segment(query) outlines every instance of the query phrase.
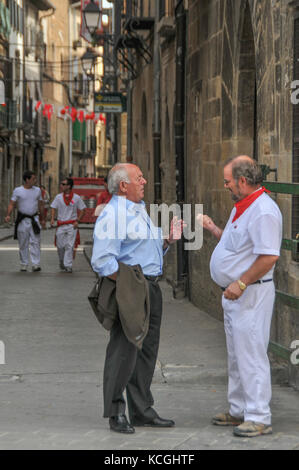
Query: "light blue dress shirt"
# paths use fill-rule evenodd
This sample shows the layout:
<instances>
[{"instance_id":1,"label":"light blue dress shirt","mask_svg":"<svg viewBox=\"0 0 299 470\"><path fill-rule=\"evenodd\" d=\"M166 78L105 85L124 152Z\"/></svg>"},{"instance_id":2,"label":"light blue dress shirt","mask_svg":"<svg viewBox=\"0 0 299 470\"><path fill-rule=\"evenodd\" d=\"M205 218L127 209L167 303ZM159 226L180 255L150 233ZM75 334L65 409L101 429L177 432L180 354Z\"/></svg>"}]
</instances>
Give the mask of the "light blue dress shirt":
<instances>
[{"instance_id":1,"label":"light blue dress shirt","mask_svg":"<svg viewBox=\"0 0 299 470\"><path fill-rule=\"evenodd\" d=\"M97 220L94 231L94 242L91 263L93 270L101 276L108 276L118 271L118 261L130 265L140 265L145 275L154 276L162 275L163 261L163 255L168 251L163 249L163 243L162 232L161 228L154 226L146 210L144 202L135 203L121 196L114 195L110 201L105 207Z\"/></svg>"}]
</instances>

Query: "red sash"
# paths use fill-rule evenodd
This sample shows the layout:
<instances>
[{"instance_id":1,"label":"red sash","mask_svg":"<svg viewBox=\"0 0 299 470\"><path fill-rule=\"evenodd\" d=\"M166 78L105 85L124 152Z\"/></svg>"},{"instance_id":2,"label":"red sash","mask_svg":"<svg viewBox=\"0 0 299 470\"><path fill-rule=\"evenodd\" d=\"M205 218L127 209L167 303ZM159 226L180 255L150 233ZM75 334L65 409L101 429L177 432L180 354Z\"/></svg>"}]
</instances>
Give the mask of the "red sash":
<instances>
[{"instance_id":1,"label":"red sash","mask_svg":"<svg viewBox=\"0 0 299 470\"><path fill-rule=\"evenodd\" d=\"M76 239L75 239L73 255L73 259L75 259L76 251L77 248L81 241L80 238L80 233L78 228L77 230ZM71 220L63 221L57 220L57 227L59 227L65 225L73 224L77 220ZM54 244L56 247L56 231L55 234Z\"/></svg>"},{"instance_id":2,"label":"red sash","mask_svg":"<svg viewBox=\"0 0 299 470\"><path fill-rule=\"evenodd\" d=\"M241 200L236 203L235 202L236 212L234 218L233 217L232 223L239 218L252 203L260 196L265 192L269 193L271 192L264 187L261 187L260 189L254 192L248 196Z\"/></svg>"}]
</instances>

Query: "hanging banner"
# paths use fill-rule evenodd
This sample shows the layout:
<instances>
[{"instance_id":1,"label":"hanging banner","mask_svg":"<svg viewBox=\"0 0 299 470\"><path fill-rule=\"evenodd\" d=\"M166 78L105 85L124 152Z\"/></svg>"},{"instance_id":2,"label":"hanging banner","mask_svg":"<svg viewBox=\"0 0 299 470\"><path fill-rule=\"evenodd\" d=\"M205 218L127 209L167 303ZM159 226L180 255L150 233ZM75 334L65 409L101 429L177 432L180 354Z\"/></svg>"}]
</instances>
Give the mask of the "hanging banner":
<instances>
[{"instance_id":1,"label":"hanging banner","mask_svg":"<svg viewBox=\"0 0 299 470\"><path fill-rule=\"evenodd\" d=\"M94 98L94 109L96 113L122 113L127 111L126 103L126 96L119 92L104 93L95 93Z\"/></svg>"},{"instance_id":2,"label":"hanging banner","mask_svg":"<svg viewBox=\"0 0 299 470\"><path fill-rule=\"evenodd\" d=\"M81 23L80 36L86 40L87 42L92 43L92 38L87 28L84 15L83 16L83 11L88 4L91 3L91 0L81 0ZM94 0L94 2L99 8L101 11L101 0ZM101 24L99 24L99 30L101 26ZM100 18L100 22L101 23L101 19Z\"/></svg>"}]
</instances>

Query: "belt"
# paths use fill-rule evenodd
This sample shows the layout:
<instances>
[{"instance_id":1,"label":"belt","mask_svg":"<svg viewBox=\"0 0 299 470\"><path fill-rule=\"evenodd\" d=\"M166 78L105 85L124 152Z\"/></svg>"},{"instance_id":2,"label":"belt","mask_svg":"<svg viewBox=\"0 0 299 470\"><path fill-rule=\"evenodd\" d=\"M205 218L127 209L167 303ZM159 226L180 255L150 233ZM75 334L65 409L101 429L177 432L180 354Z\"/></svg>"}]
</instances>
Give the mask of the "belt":
<instances>
[{"instance_id":1,"label":"belt","mask_svg":"<svg viewBox=\"0 0 299 470\"><path fill-rule=\"evenodd\" d=\"M148 280L152 282L156 282L160 281L162 276L158 275L159 276L154 276L144 275L144 277Z\"/></svg>"},{"instance_id":2,"label":"belt","mask_svg":"<svg viewBox=\"0 0 299 470\"><path fill-rule=\"evenodd\" d=\"M270 282L274 279L270 278L272 279L260 280L258 280L248 285L258 284L262 284L268 282ZM225 287L221 287L222 291L225 291L226 289Z\"/></svg>"}]
</instances>

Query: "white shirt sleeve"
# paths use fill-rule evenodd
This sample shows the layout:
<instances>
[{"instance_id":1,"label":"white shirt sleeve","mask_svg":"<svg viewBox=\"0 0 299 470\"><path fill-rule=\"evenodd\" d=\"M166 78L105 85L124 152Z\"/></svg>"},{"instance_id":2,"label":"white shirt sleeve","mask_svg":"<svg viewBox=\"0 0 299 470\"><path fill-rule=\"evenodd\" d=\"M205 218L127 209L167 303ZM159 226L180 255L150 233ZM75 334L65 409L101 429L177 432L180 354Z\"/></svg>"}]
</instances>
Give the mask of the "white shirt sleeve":
<instances>
[{"instance_id":1,"label":"white shirt sleeve","mask_svg":"<svg viewBox=\"0 0 299 470\"><path fill-rule=\"evenodd\" d=\"M255 219L248 227L249 234L252 240L254 247L253 254L258 255L272 255L279 256L282 239L282 233L281 222L275 215L271 214L262 214Z\"/></svg>"},{"instance_id":2,"label":"white shirt sleeve","mask_svg":"<svg viewBox=\"0 0 299 470\"><path fill-rule=\"evenodd\" d=\"M50 207L56 209L58 209L59 204L58 201L57 197L59 196L56 196L52 203Z\"/></svg>"},{"instance_id":3,"label":"white shirt sleeve","mask_svg":"<svg viewBox=\"0 0 299 470\"><path fill-rule=\"evenodd\" d=\"M11 200L15 202L17 201L18 197L17 192L17 188L15 188L12 195Z\"/></svg>"},{"instance_id":4,"label":"white shirt sleeve","mask_svg":"<svg viewBox=\"0 0 299 470\"><path fill-rule=\"evenodd\" d=\"M83 201L81 198L82 197L79 197L77 206L79 210L84 210L86 207L85 203Z\"/></svg>"}]
</instances>

